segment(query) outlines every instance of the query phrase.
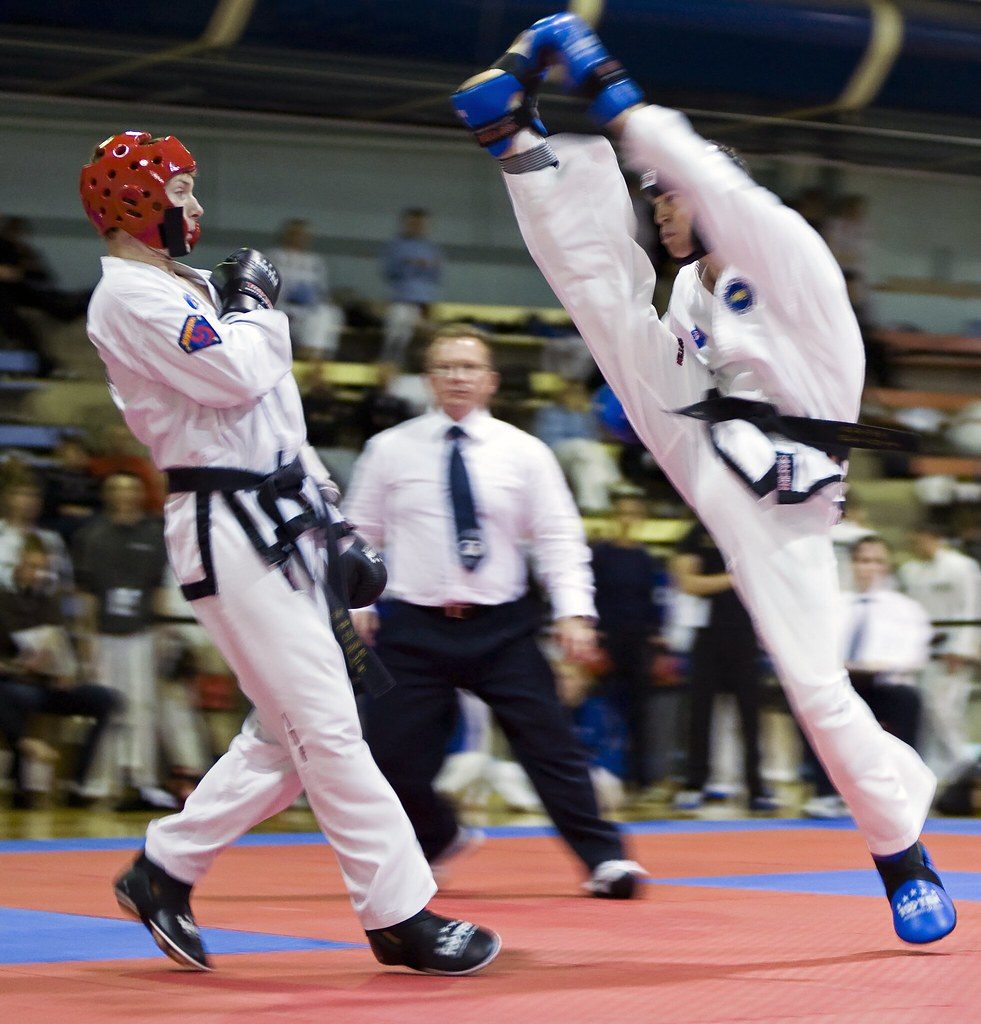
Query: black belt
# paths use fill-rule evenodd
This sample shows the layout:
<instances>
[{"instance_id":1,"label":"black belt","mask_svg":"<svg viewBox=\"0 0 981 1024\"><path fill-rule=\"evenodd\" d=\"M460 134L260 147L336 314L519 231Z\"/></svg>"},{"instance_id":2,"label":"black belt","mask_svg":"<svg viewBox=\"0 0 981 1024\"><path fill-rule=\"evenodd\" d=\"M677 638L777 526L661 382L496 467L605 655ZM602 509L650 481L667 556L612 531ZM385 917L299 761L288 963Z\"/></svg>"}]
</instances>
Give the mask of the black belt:
<instances>
[{"instance_id":1,"label":"black belt","mask_svg":"<svg viewBox=\"0 0 981 1024\"><path fill-rule=\"evenodd\" d=\"M705 400L673 411L677 413L711 423L740 419L752 423L765 433L776 433L825 452L833 458L847 459L850 448L915 452L919 447L919 436L912 432L858 423L781 415L771 403L732 397L723 397L713 390L708 392Z\"/></svg>"},{"instance_id":2,"label":"black belt","mask_svg":"<svg viewBox=\"0 0 981 1024\"><path fill-rule=\"evenodd\" d=\"M220 493L257 552L272 567L285 567L292 558L296 560L314 585L318 580L296 547L300 536L313 528L321 531L327 550L327 574L322 586L329 607L331 627L341 648L349 676L356 689L361 685L371 696L379 696L394 687L394 681L375 653L364 645L353 625L344 596L346 592L337 541L350 531L346 523L332 523L327 513L315 509L302 491L306 473L298 458L267 475L229 467L177 467L166 470L168 494L194 492L197 496L197 530L205 579L182 587L182 592L189 601L217 593L210 543L210 498L214 492ZM276 541L267 545L236 492L255 490L260 507L274 525ZM304 511L286 521L276 501L281 498L296 501Z\"/></svg>"}]
</instances>

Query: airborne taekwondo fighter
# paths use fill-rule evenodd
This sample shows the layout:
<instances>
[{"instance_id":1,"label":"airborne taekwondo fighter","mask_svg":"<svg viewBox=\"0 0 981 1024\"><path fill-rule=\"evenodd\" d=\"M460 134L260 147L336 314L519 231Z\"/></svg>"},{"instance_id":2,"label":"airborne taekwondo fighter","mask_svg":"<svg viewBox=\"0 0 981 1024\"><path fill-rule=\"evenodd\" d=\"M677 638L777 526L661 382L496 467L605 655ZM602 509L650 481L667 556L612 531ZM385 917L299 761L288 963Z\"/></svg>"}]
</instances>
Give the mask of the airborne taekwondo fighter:
<instances>
[{"instance_id":1,"label":"airborne taekwondo fighter","mask_svg":"<svg viewBox=\"0 0 981 1024\"><path fill-rule=\"evenodd\" d=\"M469 974L484 968L501 949L498 935L468 922L447 920L424 909L437 889L407 817L362 740L351 680L379 693L390 682L353 634L346 605L371 602L384 584L378 558L357 541L338 556L337 489L307 442L285 314L273 309L279 288L279 272L260 252L239 248L210 274L176 263L199 239L202 208L194 194L196 163L179 140L130 130L105 140L81 172L80 191L86 213L109 247L88 312L88 332L107 368L112 393L130 428L169 477L165 529L170 561L195 614L233 670L254 709L228 751L205 776L180 813L150 823L144 852L114 885L120 907L142 920L162 950L177 962L203 971L211 968L188 902L192 888L224 848L256 824L288 807L303 790L336 855L355 910L379 962L437 974Z\"/></svg>"},{"instance_id":2,"label":"airborne taekwondo fighter","mask_svg":"<svg viewBox=\"0 0 981 1024\"><path fill-rule=\"evenodd\" d=\"M839 654L839 595L829 530L839 517L849 447L897 447L909 439L856 424L865 365L862 343L840 270L821 238L795 213L758 185L727 155L698 136L681 113L645 103L641 92L582 19L566 13L537 21L493 67L467 80L452 98L458 113L483 147L499 160L525 243L626 409L631 425L718 543L799 722L855 817L883 881L898 936L911 944L936 941L954 929L957 914L920 839L937 781L913 749L884 731L852 688ZM537 88L552 65L560 67L569 91L589 98L591 117L618 139L628 166L656 181L656 215L664 242L674 256L691 260L678 274L664 323L651 305L655 272L633 236L632 206L612 148L605 139L560 138L549 142L536 107Z\"/></svg>"}]
</instances>

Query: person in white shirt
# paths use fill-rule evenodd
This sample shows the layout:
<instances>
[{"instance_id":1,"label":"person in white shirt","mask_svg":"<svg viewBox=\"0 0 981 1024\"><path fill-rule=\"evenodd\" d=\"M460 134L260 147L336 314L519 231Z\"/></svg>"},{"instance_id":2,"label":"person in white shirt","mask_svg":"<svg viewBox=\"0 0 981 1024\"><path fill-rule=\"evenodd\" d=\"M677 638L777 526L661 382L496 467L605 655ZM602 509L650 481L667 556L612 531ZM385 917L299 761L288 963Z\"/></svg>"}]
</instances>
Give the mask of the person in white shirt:
<instances>
[{"instance_id":1,"label":"person in white shirt","mask_svg":"<svg viewBox=\"0 0 981 1024\"><path fill-rule=\"evenodd\" d=\"M281 297L277 307L286 313L290 321L290 333L300 357L319 360L333 359L337 352L344 323L344 315L341 309L330 301L327 266L323 256L313 250L313 236L308 222L299 217L286 222L281 229L277 244L269 253L269 257L281 274L282 282Z\"/></svg>"},{"instance_id":2,"label":"person in white shirt","mask_svg":"<svg viewBox=\"0 0 981 1024\"><path fill-rule=\"evenodd\" d=\"M312 810L337 856L350 898L377 959L429 973L468 974L481 969L497 955L501 940L491 931L435 915L424 909L437 888L405 814L371 757L360 730L351 679L384 686L384 678L354 637L347 616L344 575L357 556L338 555L332 506L339 494L308 443L292 361L287 316L274 308L280 276L268 259L254 250L239 249L208 274L177 262L197 241L203 209L195 194L197 163L178 139L129 130L104 140L80 174L80 192L85 212L109 248L88 312L88 334L107 368L112 395L130 428L168 477L165 536L170 561L186 599L255 707L228 751L204 777L179 814L151 821L143 854L114 884L119 906L142 920L162 950L185 967L211 970L190 906L190 891L222 850L253 826L286 808L305 790Z\"/></svg>"},{"instance_id":3,"label":"person in white shirt","mask_svg":"<svg viewBox=\"0 0 981 1024\"><path fill-rule=\"evenodd\" d=\"M540 617L536 600L529 592L528 555L552 603L553 627L564 658L575 661L591 656L595 647L593 581L582 523L554 455L540 440L491 416L487 406L499 383L485 335L467 324L440 328L426 354L435 410L373 436L356 466L343 510L361 534L384 553L390 581L380 610L355 612L355 624L399 683L386 700L366 706L366 736L376 760L404 804L428 860L439 868L470 844L449 805L433 789L457 717L456 687L466 688L489 705L559 832L590 872L585 888L595 896L623 899L635 895L641 867L625 858L623 841L615 826L600 817L585 758L557 695L554 675L537 642Z\"/></svg>"},{"instance_id":4,"label":"person in white shirt","mask_svg":"<svg viewBox=\"0 0 981 1024\"><path fill-rule=\"evenodd\" d=\"M918 944L942 938L956 926L956 912L919 838L937 782L914 750L883 730L850 685L838 648L838 592L830 529L838 517L849 448L906 444L906 438L856 425L864 373L862 341L840 269L822 239L803 219L751 179L732 156L698 136L680 112L644 102L643 94L582 19L565 13L537 21L491 68L467 80L451 98L462 120L500 165L526 246L594 354L598 366L623 404L633 429L714 537L797 717L863 833L885 889L897 935ZM688 262L677 275L664 323L651 303L656 274L633 236L635 218L613 147L603 138L560 138L550 144L536 108L536 89L551 66L557 66L569 90L589 98L591 116L618 138L628 167L657 189L656 216L662 241L675 258Z\"/></svg>"},{"instance_id":5,"label":"person in white shirt","mask_svg":"<svg viewBox=\"0 0 981 1024\"><path fill-rule=\"evenodd\" d=\"M973 681L981 655L981 630L976 623L981 617L981 569L973 558L952 548L946 540L947 531L941 526L929 521L918 525L911 535L914 557L900 567L898 575L902 589L926 608L932 620L939 622L974 621L974 625L938 625L938 641L922 681L926 708L923 750L926 760L944 783L959 775L972 758L968 734L968 707Z\"/></svg>"},{"instance_id":6,"label":"person in white shirt","mask_svg":"<svg viewBox=\"0 0 981 1024\"><path fill-rule=\"evenodd\" d=\"M852 546L851 561L854 590L842 594L842 656L853 686L886 729L917 750L922 702L918 684L920 673L928 663L933 632L928 615L921 604L891 588L892 557L886 542L875 534L859 538ZM847 817L847 807L834 790L819 762L811 756L816 794L801 808L805 816L819 818Z\"/></svg>"}]
</instances>

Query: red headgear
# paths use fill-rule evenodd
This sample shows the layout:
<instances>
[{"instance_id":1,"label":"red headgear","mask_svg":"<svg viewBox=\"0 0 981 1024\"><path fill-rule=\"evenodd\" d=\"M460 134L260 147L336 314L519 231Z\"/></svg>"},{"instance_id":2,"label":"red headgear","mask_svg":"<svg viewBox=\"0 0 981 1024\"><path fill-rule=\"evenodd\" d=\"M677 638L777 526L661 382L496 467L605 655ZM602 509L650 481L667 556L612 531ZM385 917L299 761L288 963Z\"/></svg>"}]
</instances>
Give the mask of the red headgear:
<instances>
[{"instance_id":1,"label":"red headgear","mask_svg":"<svg viewBox=\"0 0 981 1024\"><path fill-rule=\"evenodd\" d=\"M174 206L166 194L165 185L173 177L182 173L195 173L195 159L173 135L155 139L147 132L127 131L107 139L97 147L92 162L83 167L80 177L80 194L85 212L101 235L113 228L119 228L151 247L164 247L173 257L186 255L198 240L201 228L196 222L190 228L185 221L182 208Z\"/></svg>"}]
</instances>

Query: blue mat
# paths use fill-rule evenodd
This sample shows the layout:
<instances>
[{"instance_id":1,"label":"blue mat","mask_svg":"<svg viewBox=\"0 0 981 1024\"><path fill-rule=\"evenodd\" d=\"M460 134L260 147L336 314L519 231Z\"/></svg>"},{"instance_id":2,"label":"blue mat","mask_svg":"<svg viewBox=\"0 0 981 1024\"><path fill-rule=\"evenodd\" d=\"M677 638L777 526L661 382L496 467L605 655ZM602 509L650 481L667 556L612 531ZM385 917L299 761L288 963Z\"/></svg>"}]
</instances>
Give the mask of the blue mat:
<instances>
[{"instance_id":1,"label":"blue mat","mask_svg":"<svg viewBox=\"0 0 981 1024\"><path fill-rule=\"evenodd\" d=\"M143 959L162 956L146 929L139 923L88 916L0 907L0 963L11 964ZM365 944L330 941L272 934L208 928L202 928L202 937L207 950L212 954L263 953L293 951L361 949Z\"/></svg>"}]
</instances>

